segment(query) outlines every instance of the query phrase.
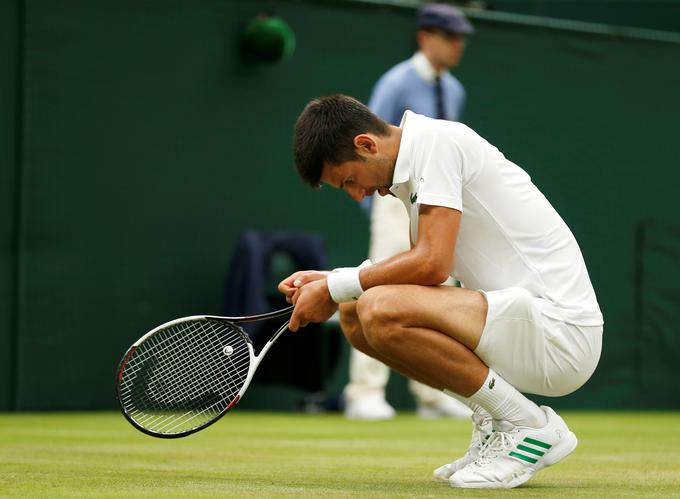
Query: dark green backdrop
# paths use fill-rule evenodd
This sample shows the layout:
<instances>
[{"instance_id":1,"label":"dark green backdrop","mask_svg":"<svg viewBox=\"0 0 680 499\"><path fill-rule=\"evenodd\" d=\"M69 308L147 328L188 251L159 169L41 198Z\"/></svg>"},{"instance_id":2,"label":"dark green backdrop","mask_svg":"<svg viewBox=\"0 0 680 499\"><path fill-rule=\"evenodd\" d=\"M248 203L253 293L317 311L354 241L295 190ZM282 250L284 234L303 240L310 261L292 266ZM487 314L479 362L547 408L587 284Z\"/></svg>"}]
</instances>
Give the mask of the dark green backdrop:
<instances>
[{"instance_id":1,"label":"dark green backdrop","mask_svg":"<svg viewBox=\"0 0 680 499\"><path fill-rule=\"evenodd\" d=\"M222 287L234 242L242 229L303 230L324 234L332 266L357 264L366 252L367 224L355 203L338 192L308 190L296 178L290 156L291 127L300 109L314 96L342 91L365 100L377 76L412 52L413 10L369 4L301 1L131 1L3 0L1 7L0 220L0 409L88 409L113 407L112 376L119 357L131 341L154 325L180 315L220 312ZM585 388L553 405L588 407L680 407L674 367L680 359L680 241L675 202L678 183L677 120L680 110L680 43L663 43L478 19L463 65L456 71L469 93L464 120L526 169L564 217L581 244L605 317L605 348L600 368ZM237 33L260 9L270 9L289 22L297 36L297 51L290 62L274 66L249 65L238 56Z\"/></svg>"},{"instance_id":2,"label":"dark green backdrop","mask_svg":"<svg viewBox=\"0 0 680 499\"><path fill-rule=\"evenodd\" d=\"M492 0L485 2L496 11L510 12L514 13L607 24L612 25L628 26L646 29L680 32L680 2L675 0L530 0Z\"/></svg>"}]
</instances>

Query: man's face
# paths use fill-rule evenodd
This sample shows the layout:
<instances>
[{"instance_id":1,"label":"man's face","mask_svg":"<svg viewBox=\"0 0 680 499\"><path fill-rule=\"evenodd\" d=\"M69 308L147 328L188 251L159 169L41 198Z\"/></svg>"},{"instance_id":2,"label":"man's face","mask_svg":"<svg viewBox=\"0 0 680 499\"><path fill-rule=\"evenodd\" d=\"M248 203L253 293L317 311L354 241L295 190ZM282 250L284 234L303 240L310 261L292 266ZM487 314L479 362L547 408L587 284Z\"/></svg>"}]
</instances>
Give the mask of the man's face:
<instances>
[{"instance_id":1,"label":"man's face","mask_svg":"<svg viewBox=\"0 0 680 499\"><path fill-rule=\"evenodd\" d=\"M449 69L458 65L465 49L465 37L461 35L449 33L440 30L436 30L431 32L422 30L419 34L420 47L423 52L437 69Z\"/></svg>"},{"instance_id":2,"label":"man's face","mask_svg":"<svg viewBox=\"0 0 680 499\"><path fill-rule=\"evenodd\" d=\"M367 158L348 161L338 165L325 164L322 171L321 182L343 190L355 200L361 202L365 196L370 196L377 192L382 196L388 195L392 182L392 177L394 165L391 165L389 159L380 155L372 155Z\"/></svg>"}]
</instances>

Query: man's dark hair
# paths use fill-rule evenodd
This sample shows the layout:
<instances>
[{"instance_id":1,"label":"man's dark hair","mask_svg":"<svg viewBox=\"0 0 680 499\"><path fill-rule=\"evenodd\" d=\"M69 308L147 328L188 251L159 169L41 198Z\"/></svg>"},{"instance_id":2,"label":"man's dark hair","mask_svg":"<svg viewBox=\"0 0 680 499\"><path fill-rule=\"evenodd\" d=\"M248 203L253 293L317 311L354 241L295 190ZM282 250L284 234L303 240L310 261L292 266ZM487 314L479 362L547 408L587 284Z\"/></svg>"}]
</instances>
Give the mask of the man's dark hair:
<instances>
[{"instance_id":1,"label":"man's dark hair","mask_svg":"<svg viewBox=\"0 0 680 499\"><path fill-rule=\"evenodd\" d=\"M306 183L318 188L324 163L332 165L338 165L346 161L361 159L355 149L353 141L356 136L363 133L371 133L381 136L389 135L389 125L373 114L364 104L353 98L345 95L334 95L315 99L309 102L298 118L295 125L293 144L294 161L299 174Z\"/></svg>"}]
</instances>

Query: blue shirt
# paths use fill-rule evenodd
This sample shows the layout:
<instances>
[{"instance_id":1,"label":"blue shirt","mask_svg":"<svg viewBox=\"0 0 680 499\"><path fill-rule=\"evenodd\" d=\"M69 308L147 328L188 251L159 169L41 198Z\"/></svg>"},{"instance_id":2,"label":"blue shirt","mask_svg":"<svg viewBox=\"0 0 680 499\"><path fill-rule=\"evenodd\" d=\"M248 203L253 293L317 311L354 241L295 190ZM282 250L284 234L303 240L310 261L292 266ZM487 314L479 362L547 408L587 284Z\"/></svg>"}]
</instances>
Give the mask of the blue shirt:
<instances>
[{"instance_id":1,"label":"blue shirt","mask_svg":"<svg viewBox=\"0 0 680 499\"><path fill-rule=\"evenodd\" d=\"M385 73L377 82L374 87L368 105L372 112L389 123L398 126L405 111L410 110L416 113L431 117L436 117L435 71L422 53L418 52L411 58L398 64ZM452 75L448 71L440 72L445 115L446 119L457 122L462 111L465 99L465 91L461 83Z\"/></svg>"}]
</instances>

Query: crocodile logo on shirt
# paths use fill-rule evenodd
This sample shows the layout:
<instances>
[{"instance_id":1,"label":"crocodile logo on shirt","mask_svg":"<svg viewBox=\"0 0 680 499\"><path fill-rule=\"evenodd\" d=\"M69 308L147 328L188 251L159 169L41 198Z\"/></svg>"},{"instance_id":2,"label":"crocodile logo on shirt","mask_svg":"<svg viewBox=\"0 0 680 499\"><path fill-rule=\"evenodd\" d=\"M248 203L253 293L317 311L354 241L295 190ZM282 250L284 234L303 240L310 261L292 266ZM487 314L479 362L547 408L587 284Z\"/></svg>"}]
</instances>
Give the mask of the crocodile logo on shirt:
<instances>
[{"instance_id":1,"label":"crocodile logo on shirt","mask_svg":"<svg viewBox=\"0 0 680 499\"><path fill-rule=\"evenodd\" d=\"M489 382L488 387L490 390L494 388L495 384L495 378L491 378L493 379Z\"/></svg>"},{"instance_id":2,"label":"crocodile logo on shirt","mask_svg":"<svg viewBox=\"0 0 680 499\"><path fill-rule=\"evenodd\" d=\"M412 193L410 196L410 200L411 204L414 204L416 202L417 198L417 193Z\"/></svg>"}]
</instances>

